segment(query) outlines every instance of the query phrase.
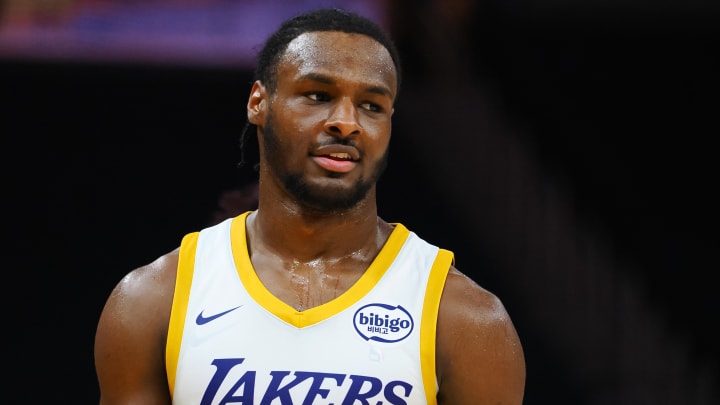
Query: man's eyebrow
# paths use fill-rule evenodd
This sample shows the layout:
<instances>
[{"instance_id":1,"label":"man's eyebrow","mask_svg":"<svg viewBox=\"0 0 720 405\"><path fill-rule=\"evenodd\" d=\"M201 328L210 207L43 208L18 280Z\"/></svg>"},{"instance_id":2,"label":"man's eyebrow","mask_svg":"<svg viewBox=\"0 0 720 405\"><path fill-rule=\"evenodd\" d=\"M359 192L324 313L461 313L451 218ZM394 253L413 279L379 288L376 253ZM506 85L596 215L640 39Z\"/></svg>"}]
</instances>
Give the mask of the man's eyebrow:
<instances>
[{"instance_id":1,"label":"man's eyebrow","mask_svg":"<svg viewBox=\"0 0 720 405\"><path fill-rule=\"evenodd\" d=\"M301 75L296 79L299 81L314 81L325 84L331 85L337 83L334 79L326 75L317 73L309 73ZM393 98L393 94L390 89L384 86L376 85L372 85L365 88L365 91L388 97L392 99Z\"/></svg>"},{"instance_id":2,"label":"man's eyebrow","mask_svg":"<svg viewBox=\"0 0 720 405\"><path fill-rule=\"evenodd\" d=\"M322 74L314 73L308 73L302 75L298 77L298 81L314 81L319 82L325 84L334 84L335 82L333 79L328 76Z\"/></svg>"},{"instance_id":3,"label":"man's eyebrow","mask_svg":"<svg viewBox=\"0 0 720 405\"><path fill-rule=\"evenodd\" d=\"M366 90L366 91L384 96L386 96L392 99L394 98L393 94L392 93L387 87L383 86L369 86Z\"/></svg>"}]
</instances>

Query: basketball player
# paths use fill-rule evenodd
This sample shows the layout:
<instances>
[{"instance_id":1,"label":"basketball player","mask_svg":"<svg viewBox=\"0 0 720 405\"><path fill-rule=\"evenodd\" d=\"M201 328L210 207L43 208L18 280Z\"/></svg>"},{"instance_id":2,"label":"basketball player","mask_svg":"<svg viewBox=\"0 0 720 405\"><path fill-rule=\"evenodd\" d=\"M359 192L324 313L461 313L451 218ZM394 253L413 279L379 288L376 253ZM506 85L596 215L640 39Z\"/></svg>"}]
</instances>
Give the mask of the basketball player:
<instances>
[{"instance_id":1,"label":"basketball player","mask_svg":"<svg viewBox=\"0 0 720 405\"><path fill-rule=\"evenodd\" d=\"M388 223L377 215L376 184L386 164L392 117L401 79L399 57L393 44L375 23L352 13L328 9L308 13L285 22L263 47L247 104L248 121L255 126L259 145L259 207L185 236L177 249L127 274L116 286L105 304L96 332L95 355L102 405L214 404L395 404L516 405L523 403L526 365L519 337L501 301L455 268L453 253L428 243L400 223Z\"/></svg>"}]
</instances>

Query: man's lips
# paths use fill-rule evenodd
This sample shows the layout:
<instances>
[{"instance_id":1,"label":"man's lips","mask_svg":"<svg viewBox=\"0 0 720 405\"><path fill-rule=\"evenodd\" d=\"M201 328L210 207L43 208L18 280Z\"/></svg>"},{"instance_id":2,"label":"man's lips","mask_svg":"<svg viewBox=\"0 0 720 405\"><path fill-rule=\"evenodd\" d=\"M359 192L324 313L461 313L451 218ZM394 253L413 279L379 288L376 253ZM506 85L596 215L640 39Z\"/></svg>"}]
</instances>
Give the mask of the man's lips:
<instances>
[{"instance_id":1,"label":"man's lips","mask_svg":"<svg viewBox=\"0 0 720 405\"><path fill-rule=\"evenodd\" d=\"M322 156L313 156L312 159L322 168L328 171L342 173L346 173L352 170L357 164L355 161L344 158L339 158L334 155L324 155Z\"/></svg>"},{"instance_id":2,"label":"man's lips","mask_svg":"<svg viewBox=\"0 0 720 405\"><path fill-rule=\"evenodd\" d=\"M313 153L312 159L322 168L328 171L340 173L346 173L352 170L357 164L360 155L358 149L352 146L337 144L331 144L322 146L316 149Z\"/></svg>"},{"instance_id":3,"label":"man's lips","mask_svg":"<svg viewBox=\"0 0 720 405\"><path fill-rule=\"evenodd\" d=\"M339 159L356 161L360 159L360 152L356 147L348 145L334 143L320 146L313 150L311 154L314 156L320 156L333 157Z\"/></svg>"}]
</instances>

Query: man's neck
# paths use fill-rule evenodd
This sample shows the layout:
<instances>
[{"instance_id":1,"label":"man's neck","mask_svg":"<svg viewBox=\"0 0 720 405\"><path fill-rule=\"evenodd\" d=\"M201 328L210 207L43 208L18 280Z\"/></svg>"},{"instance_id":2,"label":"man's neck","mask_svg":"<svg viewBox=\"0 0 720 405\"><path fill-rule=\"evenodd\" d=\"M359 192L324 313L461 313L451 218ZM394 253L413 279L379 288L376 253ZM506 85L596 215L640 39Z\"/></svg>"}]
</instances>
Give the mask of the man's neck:
<instances>
[{"instance_id":1,"label":"man's neck","mask_svg":"<svg viewBox=\"0 0 720 405\"><path fill-rule=\"evenodd\" d=\"M247 225L248 239L251 244L255 243L277 254L303 261L311 261L320 258L338 258L364 251L373 255L377 252L389 235L391 228L377 216L376 204L365 202L361 205L342 212L320 212L274 203L265 204L261 202L258 208L248 219Z\"/></svg>"}]
</instances>

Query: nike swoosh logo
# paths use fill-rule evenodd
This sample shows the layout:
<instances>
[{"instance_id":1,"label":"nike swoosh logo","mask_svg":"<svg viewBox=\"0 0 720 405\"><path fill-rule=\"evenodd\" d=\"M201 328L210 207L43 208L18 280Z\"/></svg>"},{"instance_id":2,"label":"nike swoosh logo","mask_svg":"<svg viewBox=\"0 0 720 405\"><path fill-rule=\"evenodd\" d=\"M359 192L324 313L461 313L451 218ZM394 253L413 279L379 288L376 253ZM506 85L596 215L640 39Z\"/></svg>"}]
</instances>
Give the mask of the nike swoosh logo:
<instances>
[{"instance_id":1,"label":"nike swoosh logo","mask_svg":"<svg viewBox=\"0 0 720 405\"><path fill-rule=\"evenodd\" d=\"M231 312L243 306L244 305L240 305L238 306L230 309L207 317L203 316L203 314L204 310L199 313L196 319L196 324L199 325L203 325Z\"/></svg>"}]
</instances>

